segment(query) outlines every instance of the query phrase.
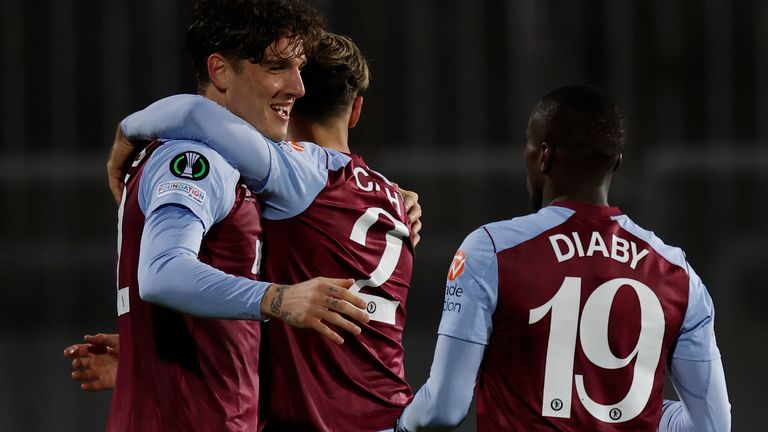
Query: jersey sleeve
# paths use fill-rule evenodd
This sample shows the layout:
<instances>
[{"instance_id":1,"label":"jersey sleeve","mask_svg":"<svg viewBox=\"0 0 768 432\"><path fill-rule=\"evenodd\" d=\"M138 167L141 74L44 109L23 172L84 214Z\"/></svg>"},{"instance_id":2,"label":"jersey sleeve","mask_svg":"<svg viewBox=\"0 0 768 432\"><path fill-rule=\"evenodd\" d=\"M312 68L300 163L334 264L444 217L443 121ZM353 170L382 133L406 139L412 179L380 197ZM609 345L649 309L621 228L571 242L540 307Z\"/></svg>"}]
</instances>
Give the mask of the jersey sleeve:
<instances>
[{"instance_id":1,"label":"jersey sleeve","mask_svg":"<svg viewBox=\"0 0 768 432\"><path fill-rule=\"evenodd\" d=\"M498 267L494 245L490 235L483 227L472 233L465 239L452 262L447 279L443 312L438 331L439 335L444 335L471 342L488 345L492 328L492 318L496 305L498 290Z\"/></svg>"},{"instance_id":2,"label":"jersey sleeve","mask_svg":"<svg viewBox=\"0 0 768 432\"><path fill-rule=\"evenodd\" d=\"M714 328L714 309L712 300L706 288L698 276L687 263L689 278L689 299L685 317L673 354L674 358L685 360L700 361L708 361L720 358L720 353L716 343Z\"/></svg>"},{"instance_id":3,"label":"jersey sleeve","mask_svg":"<svg viewBox=\"0 0 768 432\"><path fill-rule=\"evenodd\" d=\"M244 120L207 98L195 95L175 95L158 101L144 109L131 115L122 121L121 126L125 135L132 140L144 140L158 138L192 140L204 143L222 155L224 159L239 171L243 182L255 192L261 193L265 206L265 217L286 218L299 213L305 209L326 184L329 165L344 156L333 154L312 143L274 143Z\"/></svg>"},{"instance_id":4,"label":"jersey sleeve","mask_svg":"<svg viewBox=\"0 0 768 432\"><path fill-rule=\"evenodd\" d=\"M435 427L455 427L464 419L468 411L474 391L478 371L482 362L485 346L442 335L438 337L429 377L427 381L416 394L411 402L405 409L398 422L397 432L414 431L426 426Z\"/></svg>"},{"instance_id":5,"label":"jersey sleeve","mask_svg":"<svg viewBox=\"0 0 768 432\"><path fill-rule=\"evenodd\" d=\"M205 97L197 95L182 94L164 98L125 118L120 125L126 137L131 140L151 140L156 138L197 141L209 145L222 155L226 160L240 171L244 182L252 189L259 192L271 170L273 143L249 124L218 104Z\"/></svg>"},{"instance_id":6,"label":"jersey sleeve","mask_svg":"<svg viewBox=\"0 0 768 432\"><path fill-rule=\"evenodd\" d=\"M208 147L199 143L188 141L169 141L155 151L146 163L139 187L139 205L146 217L158 208L167 205L175 205L185 207L201 220L206 232L216 223L225 218L234 203L236 185L240 174L219 155Z\"/></svg>"},{"instance_id":7,"label":"jersey sleeve","mask_svg":"<svg viewBox=\"0 0 768 432\"><path fill-rule=\"evenodd\" d=\"M140 296L143 300L200 317L224 319L261 319L261 300L271 283L254 281L244 277L227 274L198 260L198 255L204 232L200 219L187 208L174 205L165 205L148 215L142 234L138 272Z\"/></svg>"},{"instance_id":8,"label":"jersey sleeve","mask_svg":"<svg viewBox=\"0 0 768 432\"><path fill-rule=\"evenodd\" d=\"M264 204L264 217L268 219L285 219L305 211L327 184L329 169L337 169L349 161L349 157L337 152L331 152L313 143L305 142L289 142L276 144L276 150L273 154L275 161L272 172L261 190L262 200Z\"/></svg>"},{"instance_id":9,"label":"jersey sleeve","mask_svg":"<svg viewBox=\"0 0 768 432\"><path fill-rule=\"evenodd\" d=\"M670 375L672 383L681 401L673 401L665 400L662 409L662 414L658 430L660 432L708 432L731 431L731 407L728 397L724 372L720 358L709 361L690 361L673 358L670 367Z\"/></svg>"}]
</instances>

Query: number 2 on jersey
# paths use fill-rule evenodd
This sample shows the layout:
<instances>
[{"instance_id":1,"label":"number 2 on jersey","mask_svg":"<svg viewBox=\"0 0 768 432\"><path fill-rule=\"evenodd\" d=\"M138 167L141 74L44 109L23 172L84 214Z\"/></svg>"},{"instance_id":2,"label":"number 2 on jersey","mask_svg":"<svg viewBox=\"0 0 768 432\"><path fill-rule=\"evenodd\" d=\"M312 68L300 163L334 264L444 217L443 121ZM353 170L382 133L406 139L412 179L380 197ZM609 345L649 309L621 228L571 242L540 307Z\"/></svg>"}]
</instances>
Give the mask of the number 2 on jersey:
<instances>
[{"instance_id":1,"label":"number 2 on jersey","mask_svg":"<svg viewBox=\"0 0 768 432\"><path fill-rule=\"evenodd\" d=\"M367 209L365 213L359 217L354 225L350 235L350 239L365 247L368 230L379 220L382 215L394 223L394 228L386 233L386 245L378 266L370 274L370 278L366 280L359 280L349 289L368 303L367 311L373 320L395 325L395 314L399 302L386 299L382 297L365 294L359 292L362 287L374 287L379 286L388 280L393 273L399 260L403 244L403 239L408 237L409 233L407 226L383 209L373 207Z\"/></svg>"},{"instance_id":2,"label":"number 2 on jersey","mask_svg":"<svg viewBox=\"0 0 768 432\"><path fill-rule=\"evenodd\" d=\"M627 278L619 278L608 281L599 286L587 299L579 320L579 312L581 292L581 277L565 277L560 289L547 303L530 310L529 325L538 322L551 311L551 320L545 368L542 408L542 415L548 417L571 418L572 387L575 380L579 398L587 411L594 417L604 422L617 423L628 421L640 414L650 397L661 352L664 332L664 314L659 300L651 289L639 281ZM604 369L619 369L627 366L636 358L630 389L622 400L614 404L603 405L590 398L584 384L584 376L573 373L577 333L584 354L591 363ZM641 328L637 343L631 353L626 358L618 358L613 354L609 345L608 330L611 307L617 292L624 285L634 289L640 304Z\"/></svg>"}]
</instances>

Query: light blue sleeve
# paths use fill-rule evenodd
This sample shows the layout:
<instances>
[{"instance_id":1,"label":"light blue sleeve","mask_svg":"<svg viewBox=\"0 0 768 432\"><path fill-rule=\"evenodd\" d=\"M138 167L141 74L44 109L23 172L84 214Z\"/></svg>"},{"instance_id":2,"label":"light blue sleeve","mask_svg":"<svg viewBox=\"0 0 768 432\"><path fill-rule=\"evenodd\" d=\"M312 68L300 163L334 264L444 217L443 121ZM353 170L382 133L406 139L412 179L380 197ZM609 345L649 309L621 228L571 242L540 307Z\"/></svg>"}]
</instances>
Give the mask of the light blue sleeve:
<instances>
[{"instance_id":1,"label":"light blue sleeve","mask_svg":"<svg viewBox=\"0 0 768 432\"><path fill-rule=\"evenodd\" d=\"M498 275L496 254L492 239L483 227L472 233L464 240L451 265L447 279L443 312L438 331L439 335L444 335L479 344L488 345L492 328L492 318L496 305L498 293Z\"/></svg>"},{"instance_id":2,"label":"light blue sleeve","mask_svg":"<svg viewBox=\"0 0 768 432\"><path fill-rule=\"evenodd\" d=\"M328 168L350 159L336 152L332 153L312 143L274 143L246 122L210 99L195 95L175 95L158 101L144 109L131 115L122 121L121 126L125 135L130 139L150 139L159 138L192 140L204 143L212 148L240 172L243 182L256 192L261 194L265 205L264 216L274 220L293 216L305 210L327 183Z\"/></svg>"},{"instance_id":3,"label":"light blue sleeve","mask_svg":"<svg viewBox=\"0 0 768 432\"><path fill-rule=\"evenodd\" d=\"M658 432L727 432L731 430L731 414L722 362L719 358L709 361L692 361L673 358L670 369L670 373L673 384L681 401L664 401Z\"/></svg>"},{"instance_id":4,"label":"light blue sleeve","mask_svg":"<svg viewBox=\"0 0 768 432\"><path fill-rule=\"evenodd\" d=\"M313 143L307 142L276 143L277 150L273 153L276 161L273 165L273 171L260 193L264 204L263 214L266 219L285 219L299 214L308 208L318 195L326 186L328 181L329 170L336 170L344 166L350 161L350 157L339 152L325 149Z\"/></svg>"},{"instance_id":5,"label":"light blue sleeve","mask_svg":"<svg viewBox=\"0 0 768 432\"><path fill-rule=\"evenodd\" d=\"M187 208L172 204L162 206L152 211L146 220L141 240L138 277L139 281L139 294L143 300L170 308L185 313L207 318L232 319L261 319L260 305L263 296L270 284L227 274L201 262L197 258L204 232L204 226L199 217Z\"/></svg>"},{"instance_id":6,"label":"light blue sleeve","mask_svg":"<svg viewBox=\"0 0 768 432\"><path fill-rule=\"evenodd\" d=\"M161 146L150 155L145 165L139 186L139 205L145 217L161 206L170 205L177 205L186 207L201 220L206 233L212 225L226 217L234 203L236 185L240 174L218 154L204 144L188 141L169 141Z\"/></svg>"},{"instance_id":7,"label":"light blue sleeve","mask_svg":"<svg viewBox=\"0 0 768 432\"><path fill-rule=\"evenodd\" d=\"M683 324L672 356L677 359L697 361L707 361L720 358L720 353L716 343L714 328L714 309L712 300L699 277L687 263L689 278L689 296L687 309Z\"/></svg>"},{"instance_id":8,"label":"light blue sleeve","mask_svg":"<svg viewBox=\"0 0 768 432\"><path fill-rule=\"evenodd\" d=\"M414 432L423 427L455 427L466 417L473 395L477 374L483 358L485 345L475 343L443 335L439 335L429 378L406 408L398 421L398 432Z\"/></svg>"}]
</instances>

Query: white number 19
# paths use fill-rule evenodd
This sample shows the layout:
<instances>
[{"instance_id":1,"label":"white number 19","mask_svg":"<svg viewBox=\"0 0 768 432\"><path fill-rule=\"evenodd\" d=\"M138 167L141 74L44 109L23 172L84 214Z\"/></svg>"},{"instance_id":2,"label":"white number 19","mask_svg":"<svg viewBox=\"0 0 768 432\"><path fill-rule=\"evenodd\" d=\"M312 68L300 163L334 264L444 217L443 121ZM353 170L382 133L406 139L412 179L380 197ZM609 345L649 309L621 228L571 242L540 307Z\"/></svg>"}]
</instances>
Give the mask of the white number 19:
<instances>
[{"instance_id":1,"label":"white number 19","mask_svg":"<svg viewBox=\"0 0 768 432\"><path fill-rule=\"evenodd\" d=\"M594 417L604 422L613 423L625 422L639 415L649 399L653 386L656 368L660 359L665 324L663 311L660 302L652 290L641 282L627 278L619 278L603 283L588 297L579 321L579 311L581 291L581 277L566 277L556 295L546 303L530 311L529 324L538 322L551 311L551 320L545 369L542 410L542 415L548 417L569 418L571 414L572 385L575 380L578 395L586 410ZM624 398L615 404L603 405L590 398L584 385L584 376L573 373L577 331L579 332L581 347L586 357L595 365L605 369L619 369L627 366L632 360L636 358L631 386ZM624 285L634 288L640 303L641 329L637 343L633 351L626 358L618 358L611 351L608 338L609 315L616 292Z\"/></svg>"}]
</instances>

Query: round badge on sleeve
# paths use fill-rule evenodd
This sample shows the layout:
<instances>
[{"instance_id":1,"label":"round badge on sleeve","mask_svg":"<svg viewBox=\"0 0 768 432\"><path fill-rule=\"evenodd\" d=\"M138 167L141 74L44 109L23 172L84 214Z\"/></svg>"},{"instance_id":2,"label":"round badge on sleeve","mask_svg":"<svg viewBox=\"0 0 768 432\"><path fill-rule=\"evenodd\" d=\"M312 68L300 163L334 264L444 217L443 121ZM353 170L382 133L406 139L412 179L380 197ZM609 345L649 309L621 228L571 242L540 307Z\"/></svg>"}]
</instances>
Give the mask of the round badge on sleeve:
<instances>
[{"instance_id":1,"label":"round badge on sleeve","mask_svg":"<svg viewBox=\"0 0 768 432\"><path fill-rule=\"evenodd\" d=\"M192 180L202 180L207 176L210 170L209 161L200 153L192 151L181 153L171 159L170 165L169 167L172 174L177 177Z\"/></svg>"}]
</instances>

